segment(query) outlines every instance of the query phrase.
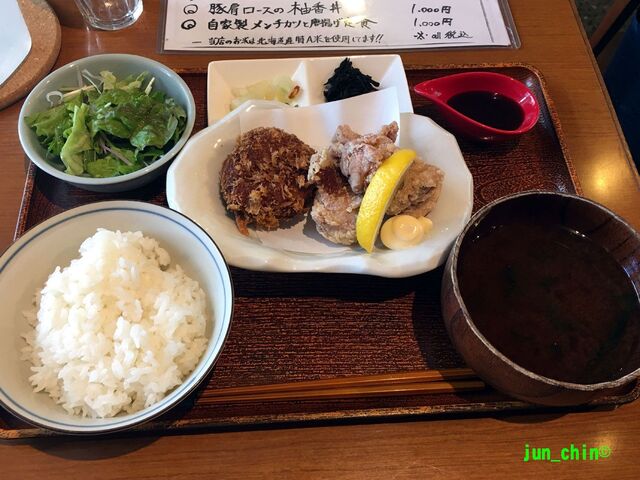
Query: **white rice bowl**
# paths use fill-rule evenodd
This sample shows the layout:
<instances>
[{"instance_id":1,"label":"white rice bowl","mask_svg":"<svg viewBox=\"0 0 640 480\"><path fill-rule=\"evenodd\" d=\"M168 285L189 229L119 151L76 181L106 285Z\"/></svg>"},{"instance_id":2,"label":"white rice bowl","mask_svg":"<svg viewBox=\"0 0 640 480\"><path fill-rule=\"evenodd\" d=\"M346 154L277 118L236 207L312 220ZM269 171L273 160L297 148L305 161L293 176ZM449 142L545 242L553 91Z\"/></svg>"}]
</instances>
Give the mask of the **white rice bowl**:
<instances>
[{"instance_id":1,"label":"white rice bowl","mask_svg":"<svg viewBox=\"0 0 640 480\"><path fill-rule=\"evenodd\" d=\"M186 275L179 265L170 265L170 256L154 239L144 237L141 232L114 232L98 228L97 233L83 242L80 248L81 256L62 269L58 267L49 277L41 291L37 292L33 308L23 313L33 328L24 334L27 345L23 350L24 358L32 363L30 381L36 391L45 391L70 414L104 418L138 411L159 401L182 382L196 367L206 348L207 300L204 292L197 282Z\"/></svg>"}]
</instances>

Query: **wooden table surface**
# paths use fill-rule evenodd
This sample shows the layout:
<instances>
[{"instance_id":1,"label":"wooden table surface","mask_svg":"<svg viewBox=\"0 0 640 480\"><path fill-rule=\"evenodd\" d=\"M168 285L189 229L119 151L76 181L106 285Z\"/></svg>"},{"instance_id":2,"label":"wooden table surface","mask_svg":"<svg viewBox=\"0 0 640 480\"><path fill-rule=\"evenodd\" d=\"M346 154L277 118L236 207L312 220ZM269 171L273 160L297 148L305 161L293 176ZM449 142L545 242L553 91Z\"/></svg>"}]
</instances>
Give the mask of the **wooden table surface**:
<instances>
[{"instance_id":1,"label":"wooden table surface","mask_svg":"<svg viewBox=\"0 0 640 480\"><path fill-rule=\"evenodd\" d=\"M212 477L221 478L382 478L386 479L417 478L639 478L638 455L640 451L640 401L615 410L557 415L521 415L345 425L302 426L294 428L229 431L206 434L144 438L76 439L0 442L0 479L57 478L154 478ZM510 0L522 44L521 50L494 49L402 53L405 65L520 62L535 66L545 76L566 136L567 145L586 196L607 205L640 229L640 182L631 161L571 0ZM78 58L103 52L127 52L151 57L173 67L203 68L213 59L247 58L248 54L162 55L158 53L159 2L146 0L144 14L134 26L121 32L100 32L77 28L63 27L62 49L56 67ZM12 238L24 182L24 155L19 144L16 127L21 101L0 112L2 174L0 178L0 247L6 247ZM595 461L572 461L556 464L545 462L523 462L525 443L533 447L548 447L559 456L560 449L571 445L610 446L611 456Z\"/></svg>"}]
</instances>

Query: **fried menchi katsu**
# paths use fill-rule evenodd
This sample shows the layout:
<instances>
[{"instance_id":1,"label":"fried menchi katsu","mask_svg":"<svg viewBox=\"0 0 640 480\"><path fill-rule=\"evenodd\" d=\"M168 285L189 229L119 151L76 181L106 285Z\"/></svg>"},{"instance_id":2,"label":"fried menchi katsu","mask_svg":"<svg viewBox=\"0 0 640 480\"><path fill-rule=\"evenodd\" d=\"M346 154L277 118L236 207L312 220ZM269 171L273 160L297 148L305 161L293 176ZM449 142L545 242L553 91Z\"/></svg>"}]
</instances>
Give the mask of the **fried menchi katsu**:
<instances>
[{"instance_id":1,"label":"fried menchi katsu","mask_svg":"<svg viewBox=\"0 0 640 480\"><path fill-rule=\"evenodd\" d=\"M258 228L270 230L277 229L281 220L288 219L307 210L313 195L313 189L307 180L310 158L315 151L295 136L277 128L268 128L260 127L249 131L240 136L236 146L223 164L220 176L220 190L227 209L235 215L236 225L241 233L248 235L248 225L254 225Z\"/></svg>"}]
</instances>

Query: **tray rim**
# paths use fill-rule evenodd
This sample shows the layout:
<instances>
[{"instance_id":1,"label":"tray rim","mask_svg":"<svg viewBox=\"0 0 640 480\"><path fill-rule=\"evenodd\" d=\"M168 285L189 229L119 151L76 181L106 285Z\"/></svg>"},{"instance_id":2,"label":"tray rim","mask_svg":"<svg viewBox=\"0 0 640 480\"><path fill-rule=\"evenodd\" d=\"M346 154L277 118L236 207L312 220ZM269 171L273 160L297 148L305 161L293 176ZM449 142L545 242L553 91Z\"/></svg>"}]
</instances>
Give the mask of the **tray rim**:
<instances>
[{"instance_id":1,"label":"tray rim","mask_svg":"<svg viewBox=\"0 0 640 480\"><path fill-rule=\"evenodd\" d=\"M471 404L457 403L446 405L432 405L408 407L388 407L364 409L340 409L317 413L293 413L233 416L220 417L216 419L198 419L157 421L153 420L136 428L119 433L124 435L199 431L210 429L230 427L273 426L297 424L308 425L333 421L356 423L364 420L381 421L402 418L414 419L461 414L485 415L490 413L509 412L542 412L551 410L569 413L587 410L597 407L616 407L640 398L640 380L626 394L603 397L584 406L553 408L535 405L513 399L501 400ZM471 69L497 69L520 68L527 70L533 74L539 83L544 100L573 185L577 194L582 196L583 192L572 161L554 102L549 93L546 81L540 70L530 64L518 62L478 63L421 65L404 64L405 71ZM42 174L32 162L28 163L22 199L13 239L15 241L29 229L26 225L34 188L36 175ZM14 440L47 437L74 437L34 427L18 428L0 428L0 440ZM207 75L207 66L203 67L175 69L176 73L183 75ZM102 437L111 435L98 435Z\"/></svg>"},{"instance_id":2,"label":"tray rim","mask_svg":"<svg viewBox=\"0 0 640 480\"><path fill-rule=\"evenodd\" d=\"M405 407L388 407L368 409L336 410L319 413L295 413L234 416L221 417L215 420L198 419L165 421L152 420L140 426L114 433L74 435L32 427L20 429L0 429L0 440L17 440L35 438L106 438L120 436L159 434L195 433L227 428L266 427L280 428L294 426L305 426L320 425L332 422L339 422L343 424L357 424L365 421L380 422L401 419L414 420L419 419L424 420L436 416L444 418L460 415L466 415L470 417L482 417L488 414L541 413L555 412L568 413L584 413L600 407L609 407L613 410L640 397L640 383L636 382L635 388L621 396L603 397L588 404L572 407L556 407L540 406L513 399L471 404L458 404Z\"/></svg>"}]
</instances>

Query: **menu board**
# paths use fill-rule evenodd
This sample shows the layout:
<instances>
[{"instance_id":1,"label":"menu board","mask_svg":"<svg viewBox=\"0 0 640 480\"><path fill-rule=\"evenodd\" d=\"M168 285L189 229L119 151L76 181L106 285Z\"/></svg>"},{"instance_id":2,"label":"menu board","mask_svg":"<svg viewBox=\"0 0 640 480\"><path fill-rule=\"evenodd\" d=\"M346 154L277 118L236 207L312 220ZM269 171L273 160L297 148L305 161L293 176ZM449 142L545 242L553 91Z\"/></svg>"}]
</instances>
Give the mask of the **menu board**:
<instances>
[{"instance_id":1,"label":"menu board","mask_svg":"<svg viewBox=\"0 0 640 480\"><path fill-rule=\"evenodd\" d=\"M387 1L365 0L330 0L305 2L286 0L246 0L213 2L204 0L167 0L166 8L163 49L167 51L328 50L422 49L427 48L496 46L517 46L517 36L506 0L399 0Z\"/></svg>"}]
</instances>

